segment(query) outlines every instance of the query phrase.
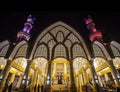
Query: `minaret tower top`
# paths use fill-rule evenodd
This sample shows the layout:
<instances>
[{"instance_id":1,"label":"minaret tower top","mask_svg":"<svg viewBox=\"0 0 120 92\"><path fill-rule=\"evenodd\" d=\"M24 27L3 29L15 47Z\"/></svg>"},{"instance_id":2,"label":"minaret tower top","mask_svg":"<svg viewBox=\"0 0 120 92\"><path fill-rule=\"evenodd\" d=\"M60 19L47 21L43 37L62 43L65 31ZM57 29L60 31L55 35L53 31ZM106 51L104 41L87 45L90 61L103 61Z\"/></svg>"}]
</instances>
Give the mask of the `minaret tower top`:
<instances>
[{"instance_id":1,"label":"minaret tower top","mask_svg":"<svg viewBox=\"0 0 120 92\"><path fill-rule=\"evenodd\" d=\"M30 37L30 32L33 26L33 24L35 20L35 18L33 18L31 14L30 14L27 19L28 20L24 23L24 27L22 31L21 29L17 34L18 41L19 39L20 41L23 40L29 41Z\"/></svg>"},{"instance_id":2,"label":"minaret tower top","mask_svg":"<svg viewBox=\"0 0 120 92\"><path fill-rule=\"evenodd\" d=\"M90 32L89 38L91 41L92 42L95 40L97 40L103 43L102 35L101 31L97 30L95 26L95 24L92 19L90 15L88 15L88 16L85 20L85 22L87 26L87 28Z\"/></svg>"}]
</instances>

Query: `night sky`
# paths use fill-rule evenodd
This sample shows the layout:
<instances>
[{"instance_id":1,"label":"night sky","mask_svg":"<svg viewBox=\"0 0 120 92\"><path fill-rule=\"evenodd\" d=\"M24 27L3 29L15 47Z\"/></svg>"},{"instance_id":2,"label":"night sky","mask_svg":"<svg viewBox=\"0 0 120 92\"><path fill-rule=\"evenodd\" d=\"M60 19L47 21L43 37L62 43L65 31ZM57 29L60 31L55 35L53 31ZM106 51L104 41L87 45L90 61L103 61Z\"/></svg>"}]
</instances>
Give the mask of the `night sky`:
<instances>
[{"instance_id":1,"label":"night sky","mask_svg":"<svg viewBox=\"0 0 120 92\"><path fill-rule=\"evenodd\" d=\"M85 41L89 43L90 42L89 37L89 32L84 22L84 18L86 18L89 13L91 15L93 20L96 25L96 28L102 32L103 36L103 40L107 43L108 43L112 40L114 40L118 42L120 42L120 12L116 11L1 11L0 14L0 35L1 33L0 40L1 42L7 39L8 40L12 42L15 42L17 38L17 32L23 29L24 25L29 14L30 14L37 19L36 20L33 27L31 31L31 37L30 42L33 42L35 39L39 34L39 33L47 27L54 23L58 21L62 21L70 26L79 32Z\"/></svg>"}]
</instances>

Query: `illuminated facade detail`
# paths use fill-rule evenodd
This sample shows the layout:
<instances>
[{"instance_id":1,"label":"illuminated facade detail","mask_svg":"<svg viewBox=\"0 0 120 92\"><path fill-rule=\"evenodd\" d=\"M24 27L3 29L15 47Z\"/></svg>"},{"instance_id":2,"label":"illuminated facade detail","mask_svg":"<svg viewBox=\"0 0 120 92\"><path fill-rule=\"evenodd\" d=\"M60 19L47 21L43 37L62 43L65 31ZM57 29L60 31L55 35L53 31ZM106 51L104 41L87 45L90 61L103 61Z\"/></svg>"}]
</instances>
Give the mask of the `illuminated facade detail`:
<instances>
[{"instance_id":1,"label":"illuminated facade detail","mask_svg":"<svg viewBox=\"0 0 120 92\"><path fill-rule=\"evenodd\" d=\"M23 39L27 41L29 41L30 37L30 31L32 28L32 26L35 20L35 18L32 18L32 15L29 15L26 22L25 22L23 30L19 31L17 35L17 37L19 40L23 40Z\"/></svg>"},{"instance_id":2,"label":"illuminated facade detail","mask_svg":"<svg viewBox=\"0 0 120 92\"><path fill-rule=\"evenodd\" d=\"M30 43L26 40L25 39L19 42L15 45L13 49L11 49L11 44L10 42L6 40L0 43L0 92L4 89L6 83L11 83L12 81L14 85L13 87L14 89L18 88L19 92L26 92L25 89L29 87L31 92L38 92L39 86L40 84L40 90L42 85L44 86L47 92L57 92L61 91L76 92L82 92L86 90L89 92L91 90L94 92L100 92L98 88L102 88L104 86L108 87L108 83L111 85L115 85L115 87L120 87L120 45L119 43L115 41L110 41L112 42L108 45L110 50L109 52L107 48L102 42L98 40L92 40L92 42L90 45L91 50L88 48L89 44L86 44L82 37L81 36L76 30L64 23L60 21L51 25L42 31L38 36L34 43L35 44ZM30 27L28 29L24 30L25 33L29 34L29 32L32 27L32 23L30 26L28 22L28 24L24 24ZM94 26L92 23L93 26L89 26L93 33L98 31L94 28ZM107 89L111 90L113 89L109 88ZM95 38L97 37L96 35ZM36 87L36 91L35 90Z\"/></svg>"}]
</instances>

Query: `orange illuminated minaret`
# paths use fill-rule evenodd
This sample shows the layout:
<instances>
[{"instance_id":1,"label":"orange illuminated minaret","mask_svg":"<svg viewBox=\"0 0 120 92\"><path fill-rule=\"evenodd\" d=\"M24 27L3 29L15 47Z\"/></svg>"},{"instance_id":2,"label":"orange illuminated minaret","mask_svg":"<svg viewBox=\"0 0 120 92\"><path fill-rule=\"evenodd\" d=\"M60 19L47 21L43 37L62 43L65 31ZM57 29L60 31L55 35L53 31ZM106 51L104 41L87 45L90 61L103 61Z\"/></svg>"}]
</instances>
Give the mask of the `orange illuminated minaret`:
<instances>
[{"instance_id":1,"label":"orange illuminated minaret","mask_svg":"<svg viewBox=\"0 0 120 92\"><path fill-rule=\"evenodd\" d=\"M102 35L101 31L97 30L95 26L95 24L92 19L90 15L88 15L88 16L85 20L85 22L87 26L87 28L90 32L89 38L91 41L92 42L95 40L97 40L101 42L105 45L105 43L103 43Z\"/></svg>"}]
</instances>

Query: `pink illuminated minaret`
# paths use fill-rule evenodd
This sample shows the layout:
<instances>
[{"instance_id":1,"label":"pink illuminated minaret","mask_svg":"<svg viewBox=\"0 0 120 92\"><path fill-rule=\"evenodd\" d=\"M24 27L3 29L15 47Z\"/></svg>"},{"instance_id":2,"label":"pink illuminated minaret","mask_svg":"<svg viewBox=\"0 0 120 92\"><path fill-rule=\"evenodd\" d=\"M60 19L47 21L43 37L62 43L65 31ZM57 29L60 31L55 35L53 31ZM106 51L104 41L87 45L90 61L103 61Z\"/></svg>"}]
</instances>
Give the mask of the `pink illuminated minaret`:
<instances>
[{"instance_id":1,"label":"pink illuminated minaret","mask_svg":"<svg viewBox=\"0 0 120 92\"><path fill-rule=\"evenodd\" d=\"M107 44L105 43L103 43L102 35L101 31L97 30L95 26L95 24L92 19L90 15L88 15L88 16L85 20L85 22L87 26L87 28L90 32L89 38L91 41L92 42L95 40L97 40L101 42L105 45Z\"/></svg>"},{"instance_id":2,"label":"pink illuminated minaret","mask_svg":"<svg viewBox=\"0 0 120 92\"><path fill-rule=\"evenodd\" d=\"M26 22L25 22L23 30L20 30L17 34L18 41L19 40L24 40L29 41L30 37L30 32L33 26L33 24L35 20L35 18L34 18L30 15L29 15Z\"/></svg>"}]
</instances>

